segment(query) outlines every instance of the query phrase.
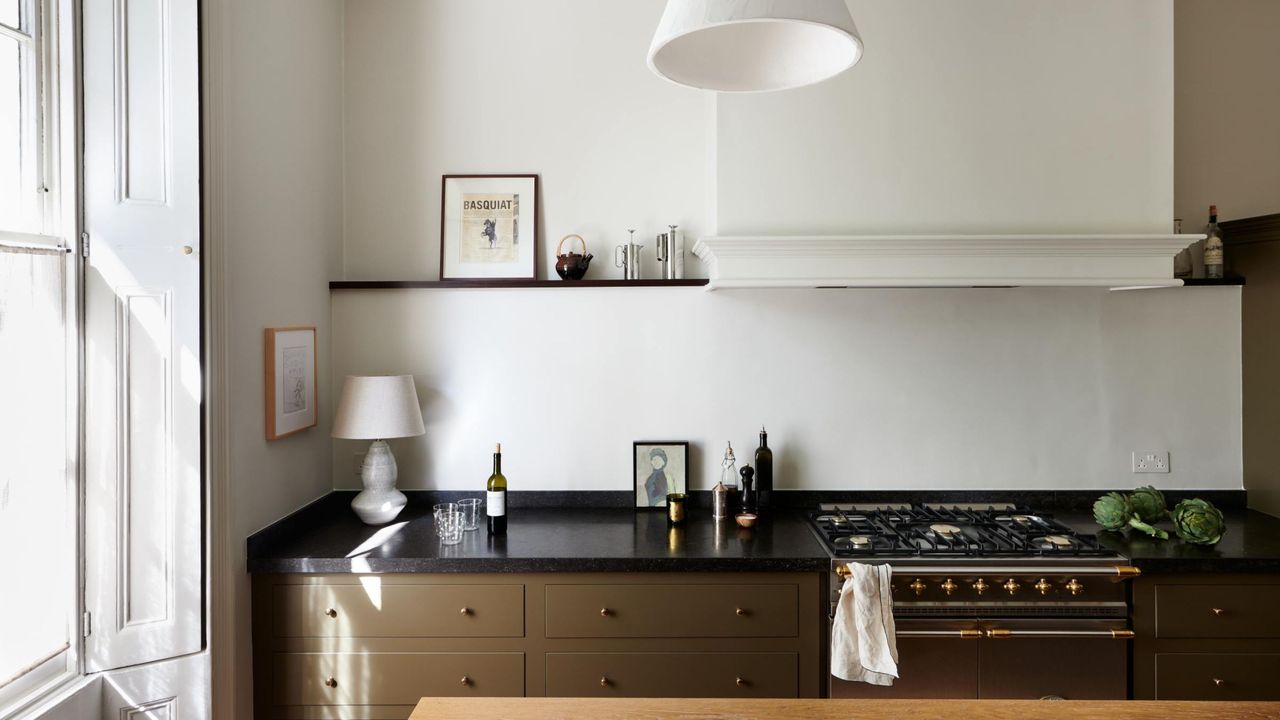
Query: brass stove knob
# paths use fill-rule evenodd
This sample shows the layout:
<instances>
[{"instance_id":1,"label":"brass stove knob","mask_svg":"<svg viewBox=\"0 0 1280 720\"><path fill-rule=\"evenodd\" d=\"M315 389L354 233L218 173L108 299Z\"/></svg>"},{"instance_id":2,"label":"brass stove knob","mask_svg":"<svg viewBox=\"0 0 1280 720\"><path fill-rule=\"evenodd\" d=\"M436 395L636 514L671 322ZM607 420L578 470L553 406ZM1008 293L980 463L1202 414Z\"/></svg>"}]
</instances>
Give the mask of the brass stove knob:
<instances>
[{"instance_id":1,"label":"brass stove knob","mask_svg":"<svg viewBox=\"0 0 1280 720\"><path fill-rule=\"evenodd\" d=\"M1014 578L1010 578L1002 587L1011 595L1015 594L1022 587Z\"/></svg>"},{"instance_id":2,"label":"brass stove knob","mask_svg":"<svg viewBox=\"0 0 1280 720\"><path fill-rule=\"evenodd\" d=\"M958 585L951 580L953 579L947 578L944 583L940 586L948 596L952 595L954 591L958 588Z\"/></svg>"},{"instance_id":3,"label":"brass stove knob","mask_svg":"<svg viewBox=\"0 0 1280 720\"><path fill-rule=\"evenodd\" d=\"M990 587L985 581L984 579L980 578L973 584L973 589L980 595L984 594L986 590Z\"/></svg>"},{"instance_id":4,"label":"brass stove knob","mask_svg":"<svg viewBox=\"0 0 1280 720\"><path fill-rule=\"evenodd\" d=\"M918 578L909 585L910 589L914 591L917 596L922 595L927 586Z\"/></svg>"},{"instance_id":5,"label":"brass stove knob","mask_svg":"<svg viewBox=\"0 0 1280 720\"><path fill-rule=\"evenodd\" d=\"M1074 578L1071 578L1065 586L1066 589L1073 595L1078 595L1082 593L1085 587Z\"/></svg>"},{"instance_id":6,"label":"brass stove knob","mask_svg":"<svg viewBox=\"0 0 1280 720\"><path fill-rule=\"evenodd\" d=\"M1041 578L1033 587L1043 595L1048 595L1052 588L1052 586L1045 578Z\"/></svg>"}]
</instances>

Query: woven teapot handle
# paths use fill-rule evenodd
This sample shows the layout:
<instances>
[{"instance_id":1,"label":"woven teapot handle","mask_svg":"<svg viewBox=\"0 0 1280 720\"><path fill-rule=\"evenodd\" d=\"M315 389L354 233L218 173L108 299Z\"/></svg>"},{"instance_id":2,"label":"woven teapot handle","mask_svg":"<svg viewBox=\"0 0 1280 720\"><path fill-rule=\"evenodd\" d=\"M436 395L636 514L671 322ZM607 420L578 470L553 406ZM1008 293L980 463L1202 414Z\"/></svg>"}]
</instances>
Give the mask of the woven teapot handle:
<instances>
[{"instance_id":1,"label":"woven teapot handle","mask_svg":"<svg viewBox=\"0 0 1280 720\"><path fill-rule=\"evenodd\" d=\"M556 252L557 256L562 255L562 247L565 241L575 237L582 246L582 254L587 255L587 249L585 241L580 235L574 234L570 234L561 238L557 245Z\"/></svg>"}]
</instances>

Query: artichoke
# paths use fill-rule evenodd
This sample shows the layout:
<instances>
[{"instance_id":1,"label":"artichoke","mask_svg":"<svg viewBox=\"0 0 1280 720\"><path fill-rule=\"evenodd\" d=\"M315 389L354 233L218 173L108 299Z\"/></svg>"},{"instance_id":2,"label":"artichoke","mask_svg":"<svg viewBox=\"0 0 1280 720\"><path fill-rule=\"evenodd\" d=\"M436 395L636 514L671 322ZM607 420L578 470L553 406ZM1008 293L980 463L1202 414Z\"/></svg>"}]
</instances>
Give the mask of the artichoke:
<instances>
[{"instance_id":1,"label":"artichoke","mask_svg":"<svg viewBox=\"0 0 1280 720\"><path fill-rule=\"evenodd\" d=\"M1159 539L1168 539L1168 533L1164 530L1153 527L1134 514L1133 505L1129 497L1116 492L1110 492L1097 500L1094 504L1093 509L1095 521L1106 530L1118 531L1128 527L1132 527Z\"/></svg>"},{"instance_id":2,"label":"artichoke","mask_svg":"<svg viewBox=\"0 0 1280 720\"><path fill-rule=\"evenodd\" d=\"M1152 486L1145 486L1139 488L1130 494L1129 497L1133 511L1142 521L1153 523L1163 519L1169 515L1165 498L1161 492Z\"/></svg>"},{"instance_id":3,"label":"artichoke","mask_svg":"<svg viewBox=\"0 0 1280 720\"><path fill-rule=\"evenodd\" d=\"M1213 545L1219 541L1225 531L1225 525L1222 513L1209 502L1198 498L1180 501L1173 509L1171 516L1176 533L1183 541L1196 544Z\"/></svg>"}]
</instances>

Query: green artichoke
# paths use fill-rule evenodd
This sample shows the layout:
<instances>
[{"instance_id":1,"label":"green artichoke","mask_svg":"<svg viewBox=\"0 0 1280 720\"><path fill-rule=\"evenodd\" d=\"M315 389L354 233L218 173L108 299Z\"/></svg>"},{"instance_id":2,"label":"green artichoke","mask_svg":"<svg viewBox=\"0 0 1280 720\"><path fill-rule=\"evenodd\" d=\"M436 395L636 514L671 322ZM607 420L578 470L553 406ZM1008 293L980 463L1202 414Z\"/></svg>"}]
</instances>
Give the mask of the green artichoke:
<instances>
[{"instance_id":1,"label":"green artichoke","mask_svg":"<svg viewBox=\"0 0 1280 720\"><path fill-rule=\"evenodd\" d=\"M1196 544L1212 545L1218 542L1225 531L1225 525L1222 513L1209 502L1198 498L1180 501L1173 509L1171 516L1176 533L1183 541Z\"/></svg>"},{"instance_id":2,"label":"green artichoke","mask_svg":"<svg viewBox=\"0 0 1280 720\"><path fill-rule=\"evenodd\" d=\"M1117 492L1111 492L1101 497L1095 502L1093 509L1095 521L1106 530L1118 531L1128 527L1132 527L1159 539L1168 539L1168 533L1161 529L1153 527L1134 514L1134 509L1130 498Z\"/></svg>"},{"instance_id":3,"label":"green artichoke","mask_svg":"<svg viewBox=\"0 0 1280 720\"><path fill-rule=\"evenodd\" d=\"M1169 515L1165 498L1160 491L1152 486L1145 486L1137 489L1128 496L1134 513L1144 522L1153 523L1164 519Z\"/></svg>"}]
</instances>

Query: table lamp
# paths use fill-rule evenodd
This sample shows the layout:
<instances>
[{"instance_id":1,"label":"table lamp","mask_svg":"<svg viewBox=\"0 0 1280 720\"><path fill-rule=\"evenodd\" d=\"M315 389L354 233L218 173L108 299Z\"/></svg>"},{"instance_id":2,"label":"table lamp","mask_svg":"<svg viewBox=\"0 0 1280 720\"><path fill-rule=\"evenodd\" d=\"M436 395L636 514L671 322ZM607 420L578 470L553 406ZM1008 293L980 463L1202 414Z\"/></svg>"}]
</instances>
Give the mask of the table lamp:
<instances>
[{"instance_id":1,"label":"table lamp","mask_svg":"<svg viewBox=\"0 0 1280 720\"><path fill-rule=\"evenodd\" d=\"M406 496L396 488L397 465L386 439L423 435L425 430L413 377L409 375L393 376L348 376L345 380L331 434L333 438L374 440L364 458L361 473L363 489L352 501L351 507L364 523L371 525L384 524L394 519L407 503Z\"/></svg>"}]
</instances>

